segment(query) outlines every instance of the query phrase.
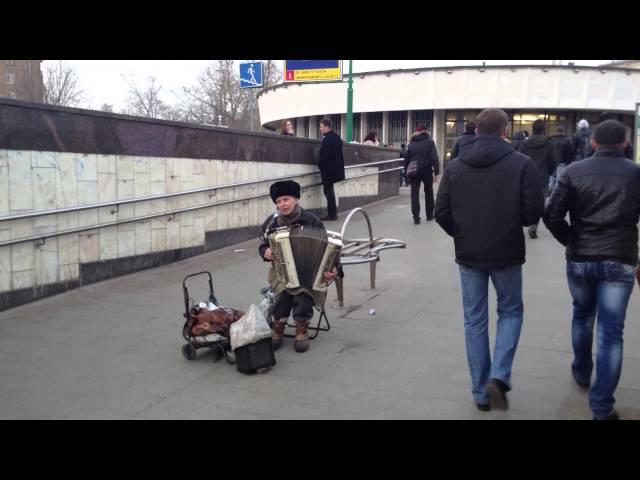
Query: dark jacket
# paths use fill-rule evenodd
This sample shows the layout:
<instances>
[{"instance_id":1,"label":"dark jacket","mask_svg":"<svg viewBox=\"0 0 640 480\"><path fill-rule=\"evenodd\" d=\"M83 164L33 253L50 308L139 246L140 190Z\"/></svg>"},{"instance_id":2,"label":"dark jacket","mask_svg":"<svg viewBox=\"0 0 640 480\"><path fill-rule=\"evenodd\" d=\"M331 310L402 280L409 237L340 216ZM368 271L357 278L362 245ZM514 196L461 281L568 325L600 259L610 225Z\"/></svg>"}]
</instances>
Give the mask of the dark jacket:
<instances>
[{"instance_id":1,"label":"dark jacket","mask_svg":"<svg viewBox=\"0 0 640 480\"><path fill-rule=\"evenodd\" d=\"M512 137L511 142L513 146L517 151L522 142L527 138L525 134L521 131L520 132L516 132Z\"/></svg>"},{"instance_id":2,"label":"dark jacket","mask_svg":"<svg viewBox=\"0 0 640 480\"><path fill-rule=\"evenodd\" d=\"M540 185L544 187L548 185L550 174L554 172L556 166L553 159L553 143L543 135L535 134L522 142L519 147L520 152L528 156L534 161L538 174Z\"/></svg>"},{"instance_id":3,"label":"dark jacket","mask_svg":"<svg viewBox=\"0 0 640 480\"><path fill-rule=\"evenodd\" d=\"M276 218L273 213L264 221L261 228L262 236L261 235L262 242L258 248L258 252L264 261L271 261L264 258L264 253L269 246L268 236L278 227ZM301 216L299 221L294 223L297 225L325 228L323 222L314 214L302 208Z\"/></svg>"},{"instance_id":4,"label":"dark jacket","mask_svg":"<svg viewBox=\"0 0 640 480\"><path fill-rule=\"evenodd\" d=\"M522 227L537 223L544 211L544 200L535 165L531 159L515 150L513 146L498 137L481 135L463 149L457 159L450 161L444 173L437 195L435 210L436 221L454 239L456 262L469 267L496 269L523 264L525 260L525 241Z\"/></svg>"},{"instance_id":5,"label":"dark jacket","mask_svg":"<svg viewBox=\"0 0 640 480\"><path fill-rule=\"evenodd\" d=\"M432 174L439 175L440 170L437 151L435 144L426 131L414 133L407 148L407 154L404 161L405 173L410 162L414 160L418 160L418 170L422 176Z\"/></svg>"},{"instance_id":6,"label":"dark jacket","mask_svg":"<svg viewBox=\"0 0 640 480\"><path fill-rule=\"evenodd\" d=\"M588 128L580 128L571 138L574 161L583 160L581 159L587 158L593 155L593 151L590 143L590 139L593 132Z\"/></svg>"},{"instance_id":7,"label":"dark jacket","mask_svg":"<svg viewBox=\"0 0 640 480\"><path fill-rule=\"evenodd\" d=\"M321 174L323 184L331 184L341 181L345 179L344 161L342 148L343 143L339 136L331 130L324 136L319 153L319 167Z\"/></svg>"},{"instance_id":8,"label":"dark jacket","mask_svg":"<svg viewBox=\"0 0 640 480\"><path fill-rule=\"evenodd\" d=\"M621 151L613 149L600 149L591 157L570 165L560 177L551 197L544 216L544 223L558 241L567 247L566 258L572 261L591 261L612 260L634 265L638 262L638 231L637 226L640 213L640 166L625 158ZM566 212L570 212L571 226L565 219Z\"/></svg>"},{"instance_id":9,"label":"dark jacket","mask_svg":"<svg viewBox=\"0 0 640 480\"><path fill-rule=\"evenodd\" d=\"M469 144L472 140L476 138L475 133L470 134L466 133L455 140L451 155L451 159L457 158L459 155L460 149Z\"/></svg>"},{"instance_id":10,"label":"dark jacket","mask_svg":"<svg viewBox=\"0 0 640 480\"><path fill-rule=\"evenodd\" d=\"M560 164L569 165L573 160L573 154L571 142L564 134L557 133L548 138L552 142L554 163L556 167Z\"/></svg>"}]
</instances>

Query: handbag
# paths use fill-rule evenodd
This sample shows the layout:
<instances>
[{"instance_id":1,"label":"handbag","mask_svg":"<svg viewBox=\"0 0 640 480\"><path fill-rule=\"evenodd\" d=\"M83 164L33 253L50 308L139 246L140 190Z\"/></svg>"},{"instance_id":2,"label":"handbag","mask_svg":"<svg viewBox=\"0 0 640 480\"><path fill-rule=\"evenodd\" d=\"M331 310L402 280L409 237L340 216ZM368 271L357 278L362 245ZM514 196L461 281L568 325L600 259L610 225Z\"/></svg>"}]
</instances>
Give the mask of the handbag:
<instances>
[{"instance_id":1,"label":"handbag","mask_svg":"<svg viewBox=\"0 0 640 480\"><path fill-rule=\"evenodd\" d=\"M406 173L406 177L410 179L414 179L415 178L419 175L418 160L412 160L408 165Z\"/></svg>"}]
</instances>

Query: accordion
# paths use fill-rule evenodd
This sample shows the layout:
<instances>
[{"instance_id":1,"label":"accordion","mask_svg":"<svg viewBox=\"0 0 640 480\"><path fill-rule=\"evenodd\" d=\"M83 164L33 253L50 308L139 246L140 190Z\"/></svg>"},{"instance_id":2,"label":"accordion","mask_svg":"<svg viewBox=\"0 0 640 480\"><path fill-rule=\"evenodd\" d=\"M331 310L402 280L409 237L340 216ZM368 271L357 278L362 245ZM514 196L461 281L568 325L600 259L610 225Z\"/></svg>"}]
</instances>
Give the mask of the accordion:
<instances>
[{"instance_id":1,"label":"accordion","mask_svg":"<svg viewBox=\"0 0 640 480\"><path fill-rule=\"evenodd\" d=\"M294 226L293 228L285 227L278 229L268 237L270 246L273 253L273 261L278 279L284 281L287 289L292 289L301 287L317 291L327 291L328 285L324 279L324 272L332 270L339 262L342 245L342 239L340 234L320 228Z\"/></svg>"}]
</instances>

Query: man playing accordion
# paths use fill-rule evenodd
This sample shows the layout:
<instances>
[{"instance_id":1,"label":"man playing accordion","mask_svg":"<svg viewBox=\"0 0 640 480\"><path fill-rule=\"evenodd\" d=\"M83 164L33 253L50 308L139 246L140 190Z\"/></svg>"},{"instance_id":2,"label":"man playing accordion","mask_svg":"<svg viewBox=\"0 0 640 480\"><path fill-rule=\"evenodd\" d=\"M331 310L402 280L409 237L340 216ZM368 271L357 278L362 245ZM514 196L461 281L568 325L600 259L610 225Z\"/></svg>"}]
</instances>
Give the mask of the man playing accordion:
<instances>
[{"instance_id":1,"label":"man playing accordion","mask_svg":"<svg viewBox=\"0 0 640 480\"><path fill-rule=\"evenodd\" d=\"M275 301L273 309L272 335L273 349L277 349L281 346L287 319L291 313L296 325L295 348L296 352L306 352L309 346L307 331L313 312L313 305L323 305L326 295L326 291L316 291L306 286L301 286L297 288L287 288L287 282L276 271L276 267L273 261L275 256L270 244L269 237L278 229L326 229L318 217L302 208L299 203L300 193L300 186L296 181L288 180L275 182L270 188L270 195L277 208L276 212L268 217L262 225L262 242L258 249L260 256L266 261L271 262L268 278L269 284L275 292ZM337 270L334 266L330 271L323 271L324 282L330 282L335 278Z\"/></svg>"}]
</instances>

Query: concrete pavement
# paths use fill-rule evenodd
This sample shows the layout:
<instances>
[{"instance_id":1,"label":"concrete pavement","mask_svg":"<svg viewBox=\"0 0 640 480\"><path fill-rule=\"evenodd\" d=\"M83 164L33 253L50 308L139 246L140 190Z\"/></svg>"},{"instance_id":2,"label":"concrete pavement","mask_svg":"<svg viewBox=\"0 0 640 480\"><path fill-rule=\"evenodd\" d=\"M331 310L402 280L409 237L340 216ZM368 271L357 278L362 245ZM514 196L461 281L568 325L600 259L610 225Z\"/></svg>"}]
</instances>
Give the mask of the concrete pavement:
<instances>
[{"instance_id":1,"label":"concrete pavement","mask_svg":"<svg viewBox=\"0 0 640 480\"><path fill-rule=\"evenodd\" d=\"M513 390L509 395L510 411L477 412L472 399L464 342L459 277L453 258L453 242L433 221L413 226L407 189L402 188L401 196L366 207L376 235L401 239L409 245L406 250L394 249L382 252L375 291L368 290L368 265L345 267L345 309L335 308L336 290L332 288L327 301L331 331L321 332L305 355L294 352L292 338L276 353L277 365L267 373L247 377L222 360L214 364L213 352L200 349L196 360L187 362L180 353L183 304L181 286L184 275L207 269L214 275L215 292L221 304L245 309L261 300L259 289L266 284L267 265L257 256L257 239L173 264L88 286L0 313L0 418L9 419L437 419L591 419L586 394L574 384L570 374L571 351L570 334L571 301L565 279L563 249L542 225L538 240L527 239L527 262L524 268L525 319L513 373ZM623 370L616 396L616 407L624 419L640 419L640 296L636 285L627 314ZM356 215L346 236L365 237L365 221ZM495 296L490 289L491 338L495 330ZM191 289L198 300L206 298L204 280ZM327 227L340 231L345 214Z\"/></svg>"}]
</instances>

